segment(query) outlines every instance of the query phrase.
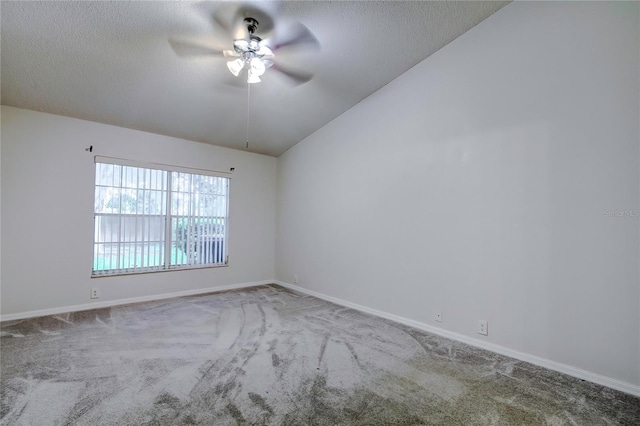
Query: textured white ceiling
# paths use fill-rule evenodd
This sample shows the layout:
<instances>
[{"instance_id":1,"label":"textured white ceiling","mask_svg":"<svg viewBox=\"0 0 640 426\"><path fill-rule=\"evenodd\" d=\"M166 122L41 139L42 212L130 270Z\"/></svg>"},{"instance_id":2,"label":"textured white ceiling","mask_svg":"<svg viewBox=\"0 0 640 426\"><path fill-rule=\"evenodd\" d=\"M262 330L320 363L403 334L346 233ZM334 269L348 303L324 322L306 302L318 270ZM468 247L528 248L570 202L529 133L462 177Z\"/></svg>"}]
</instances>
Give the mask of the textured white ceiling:
<instances>
[{"instance_id":1,"label":"textured white ceiling","mask_svg":"<svg viewBox=\"0 0 640 426\"><path fill-rule=\"evenodd\" d=\"M169 37L180 37L219 46L225 35L213 22L210 13L228 2L99 1L61 2L20 2L1 3L1 104L78 118L239 149L246 148L247 89L226 84L231 77L222 58L179 58L168 44ZM314 57L299 58L316 73L310 82L293 88L276 73L267 70L262 83L251 86L249 151L277 156L295 144L504 6L507 2L485 1L458 2L402 1L288 1L262 4L275 13L276 23L294 20L303 23L314 33L322 48Z\"/></svg>"}]
</instances>

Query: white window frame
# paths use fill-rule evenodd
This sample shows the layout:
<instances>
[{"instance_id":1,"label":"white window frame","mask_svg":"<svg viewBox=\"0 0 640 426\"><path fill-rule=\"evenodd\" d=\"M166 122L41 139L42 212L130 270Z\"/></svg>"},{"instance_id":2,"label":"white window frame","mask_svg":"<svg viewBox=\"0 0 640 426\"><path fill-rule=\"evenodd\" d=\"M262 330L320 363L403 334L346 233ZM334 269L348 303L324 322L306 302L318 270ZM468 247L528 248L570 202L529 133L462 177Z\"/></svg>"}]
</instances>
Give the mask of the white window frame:
<instances>
[{"instance_id":1,"label":"white window frame","mask_svg":"<svg viewBox=\"0 0 640 426\"><path fill-rule=\"evenodd\" d=\"M94 156L94 222L92 278L133 274L222 267L228 266L229 205L231 173L154 163L149 163L110 157ZM118 186L110 186L98 185L98 163L156 171L166 172L166 178L161 189L154 188L153 192L164 193L162 205L164 212L157 214L146 213L125 214L119 205L119 213L96 212L97 189L107 187L118 188ZM160 264L150 266L122 265L124 256L120 258L120 250L126 243L124 228L118 225L116 241L100 241L99 221L108 216L118 217L119 223L134 216L136 221L141 217L151 221L151 217L162 220L164 217L164 231L163 238L154 242L164 245L161 255L154 257L155 260L161 259ZM189 190L185 191L173 190L171 178L178 179L178 176L191 180L193 176L213 177L226 179L223 183L224 188L222 193L214 196L224 196L223 207L216 209L216 216L202 216L197 214L172 212L177 205L172 203L172 194L175 198L178 193L195 194ZM187 233L187 242L181 241L188 248L193 244L197 247L196 238L200 243L200 253L205 252L204 256L181 254L182 263L178 261L178 218L188 221ZM118 252L116 262L117 268L97 269L97 258L98 246L116 245ZM150 242L151 228L147 232L147 239L138 240L136 227L135 243L143 245ZM192 225L201 219L212 220L215 224ZM133 255L136 263L138 259L137 246ZM193 237L194 230L202 233L197 237ZM144 190L139 187L130 188L137 191ZM121 182L119 189L124 189ZM185 251L191 254L191 249Z\"/></svg>"}]
</instances>

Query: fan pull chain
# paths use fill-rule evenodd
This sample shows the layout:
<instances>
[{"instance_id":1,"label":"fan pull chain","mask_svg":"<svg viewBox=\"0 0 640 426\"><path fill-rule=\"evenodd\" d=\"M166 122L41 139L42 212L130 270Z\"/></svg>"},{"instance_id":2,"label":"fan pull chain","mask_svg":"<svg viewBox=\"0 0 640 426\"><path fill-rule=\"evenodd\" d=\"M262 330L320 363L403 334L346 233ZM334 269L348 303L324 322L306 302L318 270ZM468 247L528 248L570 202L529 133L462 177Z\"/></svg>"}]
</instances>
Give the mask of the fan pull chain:
<instances>
[{"instance_id":1,"label":"fan pull chain","mask_svg":"<svg viewBox=\"0 0 640 426\"><path fill-rule=\"evenodd\" d=\"M248 151L249 145L249 129L250 109L250 90L251 84L247 83L247 110L246 131L246 144L245 149L247 149Z\"/></svg>"}]
</instances>

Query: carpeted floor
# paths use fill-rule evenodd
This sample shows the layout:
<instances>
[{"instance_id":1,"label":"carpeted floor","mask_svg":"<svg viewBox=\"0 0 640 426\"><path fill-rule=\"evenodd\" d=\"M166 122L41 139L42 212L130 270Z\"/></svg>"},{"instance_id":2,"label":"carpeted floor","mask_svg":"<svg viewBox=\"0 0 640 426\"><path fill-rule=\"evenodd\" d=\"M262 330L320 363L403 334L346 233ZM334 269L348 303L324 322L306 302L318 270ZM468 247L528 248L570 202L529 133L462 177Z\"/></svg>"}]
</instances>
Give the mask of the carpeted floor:
<instances>
[{"instance_id":1,"label":"carpeted floor","mask_svg":"<svg viewBox=\"0 0 640 426\"><path fill-rule=\"evenodd\" d=\"M17 425L351 425L640 425L640 399L635 397L524 363L274 286L263 287L2 323L1 358L2 424Z\"/></svg>"}]
</instances>

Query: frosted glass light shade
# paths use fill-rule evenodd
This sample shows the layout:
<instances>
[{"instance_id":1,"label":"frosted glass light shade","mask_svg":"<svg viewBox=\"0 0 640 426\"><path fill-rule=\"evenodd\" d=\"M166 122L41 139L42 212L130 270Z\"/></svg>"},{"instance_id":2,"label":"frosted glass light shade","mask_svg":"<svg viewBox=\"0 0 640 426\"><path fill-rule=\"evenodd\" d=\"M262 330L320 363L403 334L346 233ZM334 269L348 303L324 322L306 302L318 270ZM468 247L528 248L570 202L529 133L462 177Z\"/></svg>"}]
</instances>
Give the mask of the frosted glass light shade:
<instances>
[{"instance_id":1,"label":"frosted glass light shade","mask_svg":"<svg viewBox=\"0 0 640 426\"><path fill-rule=\"evenodd\" d=\"M233 75L237 77L242 69L244 68L244 61L241 59L237 59L232 61L227 62L227 66L229 70Z\"/></svg>"},{"instance_id":2,"label":"frosted glass light shade","mask_svg":"<svg viewBox=\"0 0 640 426\"><path fill-rule=\"evenodd\" d=\"M258 77L264 74L264 73L266 69L265 65L260 58L252 58L250 62L250 70L252 74Z\"/></svg>"},{"instance_id":3,"label":"frosted glass light shade","mask_svg":"<svg viewBox=\"0 0 640 426\"><path fill-rule=\"evenodd\" d=\"M247 82L251 84L262 82L258 75L253 72L251 67L248 71L248 75Z\"/></svg>"}]
</instances>

